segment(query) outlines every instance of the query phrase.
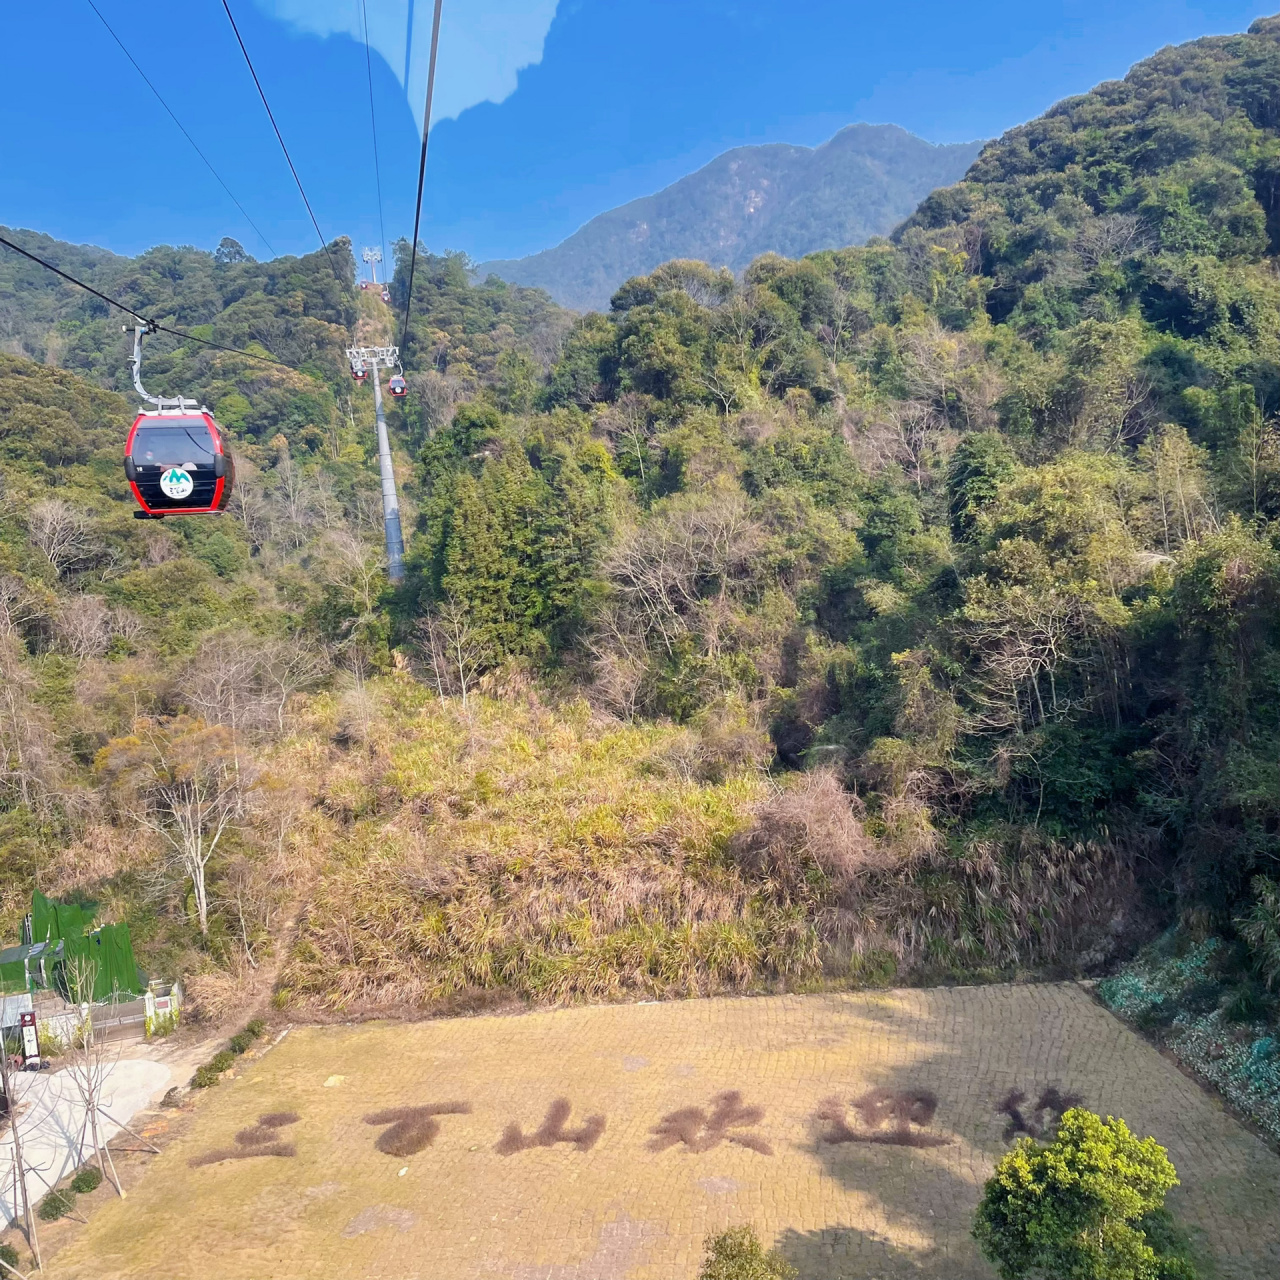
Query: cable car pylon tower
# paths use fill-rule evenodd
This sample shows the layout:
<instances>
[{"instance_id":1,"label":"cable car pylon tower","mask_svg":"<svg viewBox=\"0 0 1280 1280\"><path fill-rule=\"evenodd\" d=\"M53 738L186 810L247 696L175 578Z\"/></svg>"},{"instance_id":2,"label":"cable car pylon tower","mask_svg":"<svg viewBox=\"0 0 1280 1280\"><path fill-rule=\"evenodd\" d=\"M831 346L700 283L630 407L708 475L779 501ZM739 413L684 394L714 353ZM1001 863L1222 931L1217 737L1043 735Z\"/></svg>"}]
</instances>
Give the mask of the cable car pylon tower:
<instances>
[{"instance_id":1,"label":"cable car pylon tower","mask_svg":"<svg viewBox=\"0 0 1280 1280\"><path fill-rule=\"evenodd\" d=\"M396 486L383 404L380 373L381 368L400 368L399 348L390 347L354 347L347 350L353 376L357 382L363 381L366 373L372 373L374 394L388 574L391 583L397 585L404 581L404 546ZM404 395L404 380L402 374L392 378L392 393L398 397ZM397 391L394 385L398 381L401 390Z\"/></svg>"}]
</instances>

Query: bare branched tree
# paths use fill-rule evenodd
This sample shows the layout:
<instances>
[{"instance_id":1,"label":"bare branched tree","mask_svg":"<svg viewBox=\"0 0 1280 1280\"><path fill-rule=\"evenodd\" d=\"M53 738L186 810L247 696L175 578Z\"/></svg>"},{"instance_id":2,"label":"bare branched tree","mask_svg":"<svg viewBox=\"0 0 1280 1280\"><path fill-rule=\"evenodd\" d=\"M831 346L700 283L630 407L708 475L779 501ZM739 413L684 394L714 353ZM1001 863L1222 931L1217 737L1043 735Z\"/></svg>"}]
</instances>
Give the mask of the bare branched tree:
<instances>
[{"instance_id":1,"label":"bare branched tree","mask_svg":"<svg viewBox=\"0 0 1280 1280\"><path fill-rule=\"evenodd\" d=\"M606 558L604 566L618 602L635 619L636 629L657 639L670 654L678 637L688 630L691 617L707 596L724 600L754 579L753 558L760 545L763 532L750 517L744 494L725 487L673 505L644 524L623 532Z\"/></svg>"},{"instance_id":2,"label":"bare branched tree","mask_svg":"<svg viewBox=\"0 0 1280 1280\"><path fill-rule=\"evenodd\" d=\"M45 498L32 505L28 519L29 536L33 545L44 554L59 576L86 565L100 553L101 545L88 518L73 505L59 498Z\"/></svg>"},{"instance_id":3,"label":"bare branched tree","mask_svg":"<svg viewBox=\"0 0 1280 1280\"><path fill-rule=\"evenodd\" d=\"M42 1119L39 1111L19 1096L17 1076L7 1042L0 1035L0 1084L7 1107L15 1197L15 1211L20 1210L23 1218L26 1239L39 1271L43 1271L39 1240L28 1182L29 1168L23 1146L37 1131Z\"/></svg>"},{"instance_id":4,"label":"bare branched tree","mask_svg":"<svg viewBox=\"0 0 1280 1280\"><path fill-rule=\"evenodd\" d=\"M55 625L55 633L59 646L63 651L80 660L99 656L106 651L112 636L112 612L100 597L89 594L74 594L64 599Z\"/></svg>"},{"instance_id":5,"label":"bare branched tree","mask_svg":"<svg viewBox=\"0 0 1280 1280\"><path fill-rule=\"evenodd\" d=\"M1132 214L1112 214L1099 218L1089 219L1080 227L1072 247L1087 268L1093 269L1107 261L1139 256L1150 251L1154 241L1150 230L1139 216Z\"/></svg>"},{"instance_id":6,"label":"bare branched tree","mask_svg":"<svg viewBox=\"0 0 1280 1280\"><path fill-rule=\"evenodd\" d=\"M381 547L361 539L346 530L336 529L326 533L316 553L316 566L321 581L341 594L360 618L366 617L373 612L385 579L385 553Z\"/></svg>"},{"instance_id":7,"label":"bare branched tree","mask_svg":"<svg viewBox=\"0 0 1280 1280\"><path fill-rule=\"evenodd\" d=\"M593 626L583 639L592 660L593 674L593 691L607 709L631 721L638 711L649 662L649 654L645 635L635 627L633 618L615 602L609 602L597 611Z\"/></svg>"},{"instance_id":8,"label":"bare branched tree","mask_svg":"<svg viewBox=\"0 0 1280 1280\"><path fill-rule=\"evenodd\" d=\"M246 462L237 462L236 482L228 507L229 514L240 522L251 548L260 548L269 540L271 527L270 510L257 470Z\"/></svg>"},{"instance_id":9,"label":"bare branched tree","mask_svg":"<svg viewBox=\"0 0 1280 1280\"><path fill-rule=\"evenodd\" d=\"M567 337L572 328L574 317L569 313L558 308L544 316L527 336L526 340L531 354L543 373L547 373L560 358Z\"/></svg>"},{"instance_id":10,"label":"bare branched tree","mask_svg":"<svg viewBox=\"0 0 1280 1280\"><path fill-rule=\"evenodd\" d=\"M307 478L286 449L282 450L273 474L275 484L271 491L269 509L274 517L277 535L281 541L295 550L302 547L319 521L319 503L314 484Z\"/></svg>"},{"instance_id":11,"label":"bare branched tree","mask_svg":"<svg viewBox=\"0 0 1280 1280\"><path fill-rule=\"evenodd\" d=\"M410 374L408 379L411 393L419 407L429 438L450 425L456 405L467 395L460 380L432 369L422 373Z\"/></svg>"},{"instance_id":12,"label":"bare branched tree","mask_svg":"<svg viewBox=\"0 0 1280 1280\"><path fill-rule=\"evenodd\" d=\"M653 433L653 402L648 396L629 391L602 412L596 422L597 429L610 441L616 455L635 458L642 484L646 480L645 463Z\"/></svg>"},{"instance_id":13,"label":"bare branched tree","mask_svg":"<svg viewBox=\"0 0 1280 1280\"><path fill-rule=\"evenodd\" d=\"M108 743L99 767L140 824L159 838L165 851L165 877L169 884L191 881L200 933L207 936L209 915L208 866L227 832L246 821L254 779L229 729L182 715L166 721L142 719L135 724L133 734Z\"/></svg>"},{"instance_id":14,"label":"bare branched tree","mask_svg":"<svg viewBox=\"0 0 1280 1280\"><path fill-rule=\"evenodd\" d=\"M0 640L0 777L14 799L30 808L42 805L57 781L53 739L47 716L34 700L35 682L22 661L21 650L15 640Z\"/></svg>"},{"instance_id":15,"label":"bare branched tree","mask_svg":"<svg viewBox=\"0 0 1280 1280\"><path fill-rule=\"evenodd\" d=\"M255 677L258 665L257 641L248 635L223 633L206 638L189 666L183 683L184 699L190 711L206 723L226 726L232 734L252 732L261 729L268 713L256 685Z\"/></svg>"},{"instance_id":16,"label":"bare branched tree","mask_svg":"<svg viewBox=\"0 0 1280 1280\"><path fill-rule=\"evenodd\" d=\"M470 694L487 664L488 654L464 607L450 599L419 621L417 632L419 646L438 694L442 698L453 695L460 696L464 711L468 708Z\"/></svg>"},{"instance_id":17,"label":"bare branched tree","mask_svg":"<svg viewBox=\"0 0 1280 1280\"><path fill-rule=\"evenodd\" d=\"M96 1033L92 1012L98 967L95 961L85 955L66 959L63 969L71 1002L81 1007L81 1022L66 1053L65 1077L69 1080L85 1117L76 1152L79 1161L87 1138L104 1179L108 1180L122 1199L125 1195L107 1142L103 1138L102 1121L105 1117L104 1088L119 1062L120 1052ZM119 998L114 995L103 1008L109 1020L114 1020Z\"/></svg>"},{"instance_id":18,"label":"bare branched tree","mask_svg":"<svg viewBox=\"0 0 1280 1280\"><path fill-rule=\"evenodd\" d=\"M269 639L260 643L258 651L258 677L274 712L277 732L283 734L285 727L285 715L290 699L296 694L315 687L327 677L332 668L328 655L306 644L300 637L286 636Z\"/></svg>"},{"instance_id":19,"label":"bare branched tree","mask_svg":"<svg viewBox=\"0 0 1280 1280\"><path fill-rule=\"evenodd\" d=\"M22 578L15 574L0 575L0 637L21 641L32 631L43 631L49 619L49 603L35 593Z\"/></svg>"},{"instance_id":20,"label":"bare branched tree","mask_svg":"<svg viewBox=\"0 0 1280 1280\"><path fill-rule=\"evenodd\" d=\"M1033 590L1025 588L988 588L975 585L962 624L980 664L969 691L975 708L973 724L986 733L1022 732L1072 714L1083 706L1082 698L1066 693L1064 675L1085 671L1097 658L1098 627L1092 612L1076 592L1061 590Z\"/></svg>"}]
</instances>

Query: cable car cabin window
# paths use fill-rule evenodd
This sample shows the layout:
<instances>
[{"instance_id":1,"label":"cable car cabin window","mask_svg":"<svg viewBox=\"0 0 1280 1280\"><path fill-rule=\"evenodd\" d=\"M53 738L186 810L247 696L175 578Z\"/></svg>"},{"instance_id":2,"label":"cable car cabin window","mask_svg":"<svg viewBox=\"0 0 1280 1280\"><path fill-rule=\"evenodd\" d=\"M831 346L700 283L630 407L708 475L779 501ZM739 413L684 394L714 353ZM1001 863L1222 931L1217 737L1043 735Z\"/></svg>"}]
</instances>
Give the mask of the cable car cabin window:
<instances>
[{"instance_id":1,"label":"cable car cabin window","mask_svg":"<svg viewBox=\"0 0 1280 1280\"><path fill-rule=\"evenodd\" d=\"M208 427L201 417L188 420L180 420L160 426L140 426L135 435L132 453L133 461L140 466L174 466L189 462L198 466L213 466L214 452Z\"/></svg>"}]
</instances>

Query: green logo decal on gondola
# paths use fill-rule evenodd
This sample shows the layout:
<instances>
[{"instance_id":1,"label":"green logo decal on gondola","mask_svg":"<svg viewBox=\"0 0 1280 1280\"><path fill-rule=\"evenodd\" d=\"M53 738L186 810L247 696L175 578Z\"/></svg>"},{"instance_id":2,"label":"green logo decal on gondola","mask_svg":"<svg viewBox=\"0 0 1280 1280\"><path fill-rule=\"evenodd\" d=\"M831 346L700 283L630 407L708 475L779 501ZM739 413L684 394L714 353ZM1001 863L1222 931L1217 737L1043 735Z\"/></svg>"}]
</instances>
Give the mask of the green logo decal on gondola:
<instances>
[{"instance_id":1,"label":"green logo decal on gondola","mask_svg":"<svg viewBox=\"0 0 1280 1280\"><path fill-rule=\"evenodd\" d=\"M187 498L194 490L194 480L187 470L177 467L171 467L162 474L160 480L160 486L164 495L171 500L181 500Z\"/></svg>"}]
</instances>

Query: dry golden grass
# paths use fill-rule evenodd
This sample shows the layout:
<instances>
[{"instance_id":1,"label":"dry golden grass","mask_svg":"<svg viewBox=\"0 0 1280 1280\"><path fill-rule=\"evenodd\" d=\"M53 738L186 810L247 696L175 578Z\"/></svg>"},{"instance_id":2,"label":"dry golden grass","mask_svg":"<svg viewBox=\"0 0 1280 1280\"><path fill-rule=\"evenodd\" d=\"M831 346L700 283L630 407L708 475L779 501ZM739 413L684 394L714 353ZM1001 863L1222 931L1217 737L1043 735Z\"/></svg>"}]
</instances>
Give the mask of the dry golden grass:
<instances>
[{"instance_id":1,"label":"dry golden grass","mask_svg":"<svg viewBox=\"0 0 1280 1280\"><path fill-rule=\"evenodd\" d=\"M1110 845L1066 845L1035 834L1008 833L960 848L867 833L857 803L827 771L791 776L780 786L764 773L754 731L719 719L694 729L620 722L596 714L584 701L545 706L529 688L493 689L464 708L398 676L368 686L358 741L349 734L349 709L341 698L317 697L296 746L300 770L322 780L312 809L305 913L281 975L280 1000L320 1013L477 1007L504 998L557 1002L706 994L947 971L1007 971L1060 960L1114 914L1130 885L1128 862Z\"/></svg>"},{"instance_id":2,"label":"dry golden grass","mask_svg":"<svg viewBox=\"0 0 1280 1280\"><path fill-rule=\"evenodd\" d=\"M611 1005L421 1022L298 1028L202 1096L177 1136L120 1198L103 1196L85 1227L65 1231L45 1261L49 1280L548 1280L694 1280L706 1235L748 1221L809 1280L993 1280L969 1232L984 1181L1008 1146L1006 1102L1014 1089L1035 1100L1054 1085L1165 1145L1182 1181L1169 1204L1220 1264L1215 1280L1260 1280L1280 1274L1280 1161L1156 1051L1073 985L1019 985Z\"/></svg>"},{"instance_id":3,"label":"dry golden grass","mask_svg":"<svg viewBox=\"0 0 1280 1280\"><path fill-rule=\"evenodd\" d=\"M820 972L817 934L798 908L779 906L730 856L730 838L747 824L767 785L747 766L714 783L697 781L667 758L685 731L602 720L583 702L552 710L526 700L475 699L468 715L455 702L423 697L401 680L395 702L371 728L369 749L330 773L322 804L349 825L324 869L282 981L292 995L332 1007L430 1005L466 992L503 990L536 999L615 998L630 994L692 994L747 986L774 976L803 980Z\"/></svg>"}]
</instances>

